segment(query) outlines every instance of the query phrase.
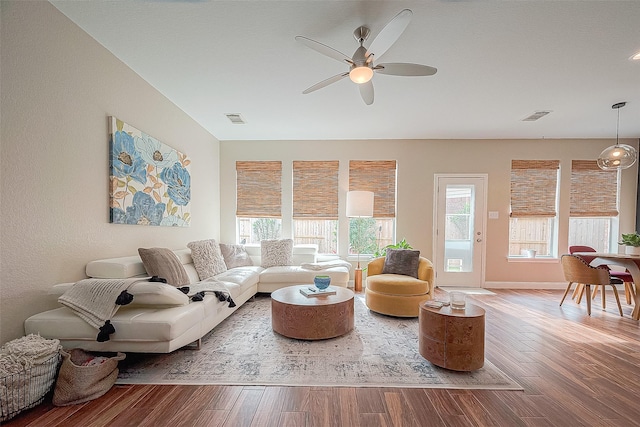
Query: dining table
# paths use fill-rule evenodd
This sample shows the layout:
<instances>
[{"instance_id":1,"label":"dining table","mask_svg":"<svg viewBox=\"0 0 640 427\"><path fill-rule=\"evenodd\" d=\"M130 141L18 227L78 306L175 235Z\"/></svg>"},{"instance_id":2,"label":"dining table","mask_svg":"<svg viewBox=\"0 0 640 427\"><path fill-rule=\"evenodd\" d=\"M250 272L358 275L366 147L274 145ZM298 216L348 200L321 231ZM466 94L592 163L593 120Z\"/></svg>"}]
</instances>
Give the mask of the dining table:
<instances>
[{"instance_id":1,"label":"dining table","mask_svg":"<svg viewBox=\"0 0 640 427\"><path fill-rule=\"evenodd\" d=\"M633 278L635 291L634 294L634 308L631 317L636 321L640 320L640 294L639 290L640 276L640 255L612 253L588 252L577 252L573 254L585 257L593 258L589 265L596 267L602 265L615 265L625 267Z\"/></svg>"}]
</instances>

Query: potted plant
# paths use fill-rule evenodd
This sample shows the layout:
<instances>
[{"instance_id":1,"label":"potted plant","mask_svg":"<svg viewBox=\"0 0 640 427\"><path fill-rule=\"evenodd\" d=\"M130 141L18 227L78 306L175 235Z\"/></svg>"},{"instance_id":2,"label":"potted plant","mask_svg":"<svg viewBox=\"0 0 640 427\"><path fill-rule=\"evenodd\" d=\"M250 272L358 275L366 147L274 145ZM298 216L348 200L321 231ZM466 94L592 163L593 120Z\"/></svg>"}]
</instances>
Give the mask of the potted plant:
<instances>
[{"instance_id":1,"label":"potted plant","mask_svg":"<svg viewBox=\"0 0 640 427\"><path fill-rule=\"evenodd\" d=\"M376 250L373 254L373 258L384 257L386 256L386 250L389 249L413 249L411 245L404 238L399 242L395 244L390 244L380 249L380 248ZM363 272L367 270L366 266L363 270Z\"/></svg>"},{"instance_id":2,"label":"potted plant","mask_svg":"<svg viewBox=\"0 0 640 427\"><path fill-rule=\"evenodd\" d=\"M386 246L381 249L376 250L376 251L373 255L374 258L386 256L386 250L389 249L413 249L411 245L407 242L406 243L406 239L402 239L401 241L396 243L397 244L391 244Z\"/></svg>"},{"instance_id":3,"label":"potted plant","mask_svg":"<svg viewBox=\"0 0 640 427\"><path fill-rule=\"evenodd\" d=\"M628 254L640 255L640 234L636 233L622 234L621 236L621 240L618 244L626 246L625 253Z\"/></svg>"}]
</instances>

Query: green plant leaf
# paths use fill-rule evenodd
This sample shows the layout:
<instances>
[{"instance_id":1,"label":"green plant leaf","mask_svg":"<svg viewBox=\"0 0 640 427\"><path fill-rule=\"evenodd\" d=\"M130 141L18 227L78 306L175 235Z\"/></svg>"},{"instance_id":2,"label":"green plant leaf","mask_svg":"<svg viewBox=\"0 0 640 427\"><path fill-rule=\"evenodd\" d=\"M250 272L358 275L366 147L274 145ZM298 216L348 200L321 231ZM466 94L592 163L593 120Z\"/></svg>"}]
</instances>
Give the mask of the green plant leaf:
<instances>
[{"instance_id":1,"label":"green plant leaf","mask_svg":"<svg viewBox=\"0 0 640 427\"><path fill-rule=\"evenodd\" d=\"M631 233L627 234L622 234L621 236L621 240L618 244L628 246L640 247L640 234L636 233Z\"/></svg>"}]
</instances>

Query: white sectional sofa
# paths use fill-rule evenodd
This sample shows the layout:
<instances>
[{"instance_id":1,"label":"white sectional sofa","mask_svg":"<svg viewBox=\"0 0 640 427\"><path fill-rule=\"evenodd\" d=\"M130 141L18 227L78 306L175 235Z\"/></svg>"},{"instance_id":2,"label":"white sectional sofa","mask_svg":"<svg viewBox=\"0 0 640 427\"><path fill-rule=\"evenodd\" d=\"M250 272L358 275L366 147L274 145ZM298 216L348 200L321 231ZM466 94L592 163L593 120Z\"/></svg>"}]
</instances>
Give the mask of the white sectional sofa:
<instances>
[{"instance_id":1,"label":"white sectional sofa","mask_svg":"<svg viewBox=\"0 0 640 427\"><path fill-rule=\"evenodd\" d=\"M199 344L200 339L258 292L270 292L289 285L312 283L315 275L330 275L332 286L347 287L351 265L347 261L335 260L317 264L317 247L313 245L293 246L293 265L261 268L260 246L247 246L246 250L255 265L232 268L214 277L222 282L235 303L235 307L211 294L207 293L202 301L190 301L189 297L173 286L161 283L144 282L136 284L129 289L134 298L132 303L121 307L110 320L116 331L106 342L96 342L97 330L65 306L31 316L25 322L25 333L39 334L44 337L59 339L65 348L82 348L89 351L167 353L193 343ZM148 276L139 255L93 261L87 264L86 273L90 278L121 279ZM200 281L189 249L174 250L193 284ZM63 294L73 283L55 285L50 293L56 297Z\"/></svg>"}]
</instances>

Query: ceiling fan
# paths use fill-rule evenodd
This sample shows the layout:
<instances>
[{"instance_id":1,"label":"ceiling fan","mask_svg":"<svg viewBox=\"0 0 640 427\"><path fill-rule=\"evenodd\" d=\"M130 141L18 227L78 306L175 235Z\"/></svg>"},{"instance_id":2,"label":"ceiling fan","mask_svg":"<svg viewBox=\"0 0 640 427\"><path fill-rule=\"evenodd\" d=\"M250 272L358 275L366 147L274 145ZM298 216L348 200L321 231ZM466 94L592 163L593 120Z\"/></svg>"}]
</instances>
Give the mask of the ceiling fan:
<instances>
[{"instance_id":1,"label":"ceiling fan","mask_svg":"<svg viewBox=\"0 0 640 427\"><path fill-rule=\"evenodd\" d=\"M295 39L310 48L322 54L346 64L349 66L349 71L338 74L322 81L306 89L302 93L307 94L332 84L348 76L353 82L358 84L362 99L368 106L374 102L374 90L371 80L374 73L401 76L430 76L437 72L436 68L424 65L409 63L386 63L374 64L374 59L378 60L398 39L407 27L413 14L411 10L404 9L388 22L367 48L363 46L370 34L370 29L365 26L358 27L353 33L356 40L360 45L351 58L346 55L326 45L303 36L296 36Z\"/></svg>"}]
</instances>

